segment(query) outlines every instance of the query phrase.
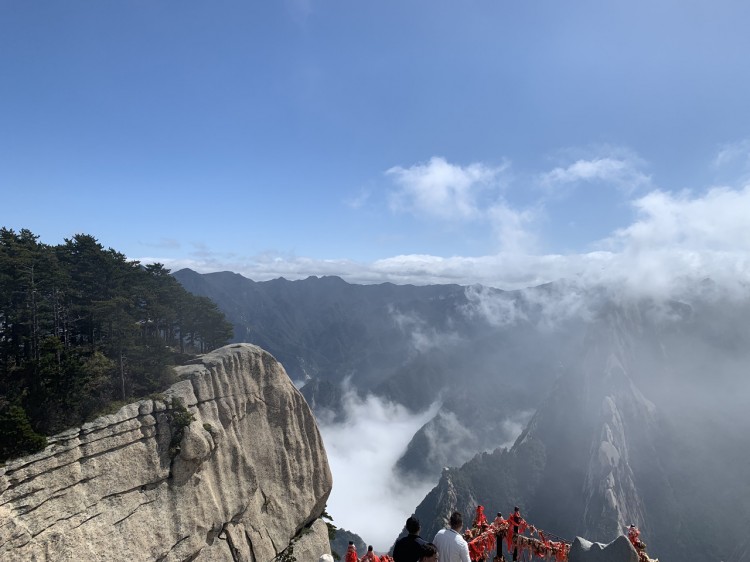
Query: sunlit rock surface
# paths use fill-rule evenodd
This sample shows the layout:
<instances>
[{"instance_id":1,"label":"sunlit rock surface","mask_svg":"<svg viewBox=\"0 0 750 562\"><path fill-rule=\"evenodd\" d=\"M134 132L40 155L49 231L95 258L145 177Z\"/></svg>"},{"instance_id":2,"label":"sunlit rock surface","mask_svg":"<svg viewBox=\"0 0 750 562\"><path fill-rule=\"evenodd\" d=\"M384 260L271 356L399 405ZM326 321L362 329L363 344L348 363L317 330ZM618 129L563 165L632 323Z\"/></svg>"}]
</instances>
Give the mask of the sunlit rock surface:
<instances>
[{"instance_id":1,"label":"sunlit rock surface","mask_svg":"<svg viewBox=\"0 0 750 562\"><path fill-rule=\"evenodd\" d=\"M573 543L568 558L568 562L639 562L638 554L629 541L625 536L621 535L615 540L607 545L599 543L592 543L584 539L577 537Z\"/></svg>"},{"instance_id":2,"label":"sunlit rock surface","mask_svg":"<svg viewBox=\"0 0 750 562\"><path fill-rule=\"evenodd\" d=\"M0 559L4 561L126 560L267 562L292 544L297 560L315 560L329 549L326 525L319 519L333 484L323 444L311 411L278 362L270 354L253 345L239 343L207 354L194 364L177 368L181 380L158 398L131 404L110 415L52 438L44 452L10 462L0 470ZM180 422L174 399L179 398L194 419L186 426Z\"/></svg>"}]
</instances>

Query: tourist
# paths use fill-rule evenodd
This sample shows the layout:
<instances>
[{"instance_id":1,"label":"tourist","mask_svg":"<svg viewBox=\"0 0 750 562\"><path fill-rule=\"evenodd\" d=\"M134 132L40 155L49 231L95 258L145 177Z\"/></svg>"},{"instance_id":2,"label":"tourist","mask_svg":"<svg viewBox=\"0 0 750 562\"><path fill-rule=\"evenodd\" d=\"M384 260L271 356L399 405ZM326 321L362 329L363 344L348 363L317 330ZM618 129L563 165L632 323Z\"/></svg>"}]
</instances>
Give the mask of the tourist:
<instances>
[{"instance_id":1,"label":"tourist","mask_svg":"<svg viewBox=\"0 0 750 562\"><path fill-rule=\"evenodd\" d=\"M357 554L356 547L353 541L349 541L347 551L345 557L345 562L359 562L359 558Z\"/></svg>"},{"instance_id":2,"label":"tourist","mask_svg":"<svg viewBox=\"0 0 750 562\"><path fill-rule=\"evenodd\" d=\"M438 551L436 547L433 543L426 543L421 546L422 551L420 556L417 562L437 562L439 559Z\"/></svg>"},{"instance_id":3,"label":"tourist","mask_svg":"<svg viewBox=\"0 0 750 562\"><path fill-rule=\"evenodd\" d=\"M369 544L367 553L360 559L360 562L380 562L380 560L378 556L374 553L372 544L371 546Z\"/></svg>"},{"instance_id":4,"label":"tourist","mask_svg":"<svg viewBox=\"0 0 750 562\"><path fill-rule=\"evenodd\" d=\"M415 516L411 516L406 521L405 526L408 534L396 541L393 551L393 556L394 562L418 562L421 558L423 551L423 546L427 544L419 535L420 529L420 522Z\"/></svg>"},{"instance_id":5,"label":"tourist","mask_svg":"<svg viewBox=\"0 0 750 562\"><path fill-rule=\"evenodd\" d=\"M468 544L460 534L463 527L463 519L461 513L456 511L451 514L450 519L450 528L440 530L435 536L433 543L437 548L441 562L471 562L469 555Z\"/></svg>"}]
</instances>

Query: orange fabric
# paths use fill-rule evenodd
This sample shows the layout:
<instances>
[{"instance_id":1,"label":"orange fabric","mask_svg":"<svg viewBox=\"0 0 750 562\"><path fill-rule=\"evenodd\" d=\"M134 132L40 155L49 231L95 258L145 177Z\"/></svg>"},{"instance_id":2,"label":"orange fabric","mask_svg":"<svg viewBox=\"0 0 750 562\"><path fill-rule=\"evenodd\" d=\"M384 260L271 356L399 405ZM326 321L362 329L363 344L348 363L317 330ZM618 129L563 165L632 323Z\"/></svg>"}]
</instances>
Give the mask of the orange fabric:
<instances>
[{"instance_id":1,"label":"orange fabric","mask_svg":"<svg viewBox=\"0 0 750 562\"><path fill-rule=\"evenodd\" d=\"M628 530L628 538L633 545L633 546L637 548L640 542L639 540L640 530L636 527L630 527Z\"/></svg>"},{"instance_id":2,"label":"orange fabric","mask_svg":"<svg viewBox=\"0 0 750 562\"><path fill-rule=\"evenodd\" d=\"M509 528L506 537L507 547L510 551L513 542L514 528L518 525L518 533L520 534L524 532L527 525L524 519L520 516L520 512L515 512L508 518Z\"/></svg>"},{"instance_id":3,"label":"orange fabric","mask_svg":"<svg viewBox=\"0 0 750 562\"><path fill-rule=\"evenodd\" d=\"M353 545L349 545L345 557L345 562L359 562L359 559L357 555L356 549Z\"/></svg>"},{"instance_id":4,"label":"orange fabric","mask_svg":"<svg viewBox=\"0 0 750 562\"><path fill-rule=\"evenodd\" d=\"M490 529L476 537L468 543L470 559L474 560L478 560L482 559L483 555L487 553L495 548L496 540L494 531Z\"/></svg>"},{"instance_id":5,"label":"orange fabric","mask_svg":"<svg viewBox=\"0 0 750 562\"><path fill-rule=\"evenodd\" d=\"M477 505L476 512L473 525L476 527L480 527L488 524L486 517L484 514L484 509L482 505Z\"/></svg>"}]
</instances>

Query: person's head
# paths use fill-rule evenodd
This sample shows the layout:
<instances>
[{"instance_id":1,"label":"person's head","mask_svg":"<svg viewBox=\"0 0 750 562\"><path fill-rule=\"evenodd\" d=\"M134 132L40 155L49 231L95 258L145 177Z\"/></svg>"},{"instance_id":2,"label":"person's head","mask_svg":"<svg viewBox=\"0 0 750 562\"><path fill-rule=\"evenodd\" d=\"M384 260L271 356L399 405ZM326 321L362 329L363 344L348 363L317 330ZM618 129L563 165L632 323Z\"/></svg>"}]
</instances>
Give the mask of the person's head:
<instances>
[{"instance_id":1,"label":"person's head","mask_svg":"<svg viewBox=\"0 0 750 562\"><path fill-rule=\"evenodd\" d=\"M517 513L521 512L520 511L520 508L517 506L514 507L514 512Z\"/></svg>"},{"instance_id":2,"label":"person's head","mask_svg":"<svg viewBox=\"0 0 750 562\"><path fill-rule=\"evenodd\" d=\"M374 546L370 545L368 547L368 552L372 552L373 551L373 547Z\"/></svg>"},{"instance_id":3,"label":"person's head","mask_svg":"<svg viewBox=\"0 0 750 562\"><path fill-rule=\"evenodd\" d=\"M420 555L419 562L438 562L438 553L437 549L433 543L427 543L422 545L422 549Z\"/></svg>"},{"instance_id":4,"label":"person's head","mask_svg":"<svg viewBox=\"0 0 750 562\"><path fill-rule=\"evenodd\" d=\"M463 526L463 522L462 513L456 511L451 514L450 519L450 527L456 531L460 531Z\"/></svg>"},{"instance_id":5,"label":"person's head","mask_svg":"<svg viewBox=\"0 0 750 562\"><path fill-rule=\"evenodd\" d=\"M406 521L405 525L406 529L409 534L418 534L420 530L420 524L419 519L414 516L410 516Z\"/></svg>"}]
</instances>

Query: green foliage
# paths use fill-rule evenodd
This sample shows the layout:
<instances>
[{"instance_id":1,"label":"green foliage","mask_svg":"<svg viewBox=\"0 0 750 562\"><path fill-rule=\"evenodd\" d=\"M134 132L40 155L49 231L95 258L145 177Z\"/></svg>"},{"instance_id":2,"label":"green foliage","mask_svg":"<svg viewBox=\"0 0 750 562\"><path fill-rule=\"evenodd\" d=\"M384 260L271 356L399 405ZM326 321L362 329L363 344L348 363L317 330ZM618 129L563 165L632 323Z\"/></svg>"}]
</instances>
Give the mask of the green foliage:
<instances>
[{"instance_id":1,"label":"green foliage","mask_svg":"<svg viewBox=\"0 0 750 562\"><path fill-rule=\"evenodd\" d=\"M191 424L195 417L190 413L179 398L174 397L169 406L170 410L168 412L170 424L172 431L172 437L169 450L170 457L173 458L180 452L180 444L184 435L185 428Z\"/></svg>"},{"instance_id":2,"label":"green foliage","mask_svg":"<svg viewBox=\"0 0 750 562\"><path fill-rule=\"evenodd\" d=\"M327 527L329 542L334 541L336 537L336 533L338 529L336 525L333 524L333 520L332 516L328 513L325 508L320 518L323 519Z\"/></svg>"},{"instance_id":3,"label":"green foliage","mask_svg":"<svg viewBox=\"0 0 750 562\"><path fill-rule=\"evenodd\" d=\"M0 458L5 459L14 457L22 454L35 452L43 449L47 443L46 437L38 434L33 430L24 410L18 405L9 405L0 408Z\"/></svg>"},{"instance_id":4,"label":"green foliage","mask_svg":"<svg viewBox=\"0 0 750 562\"><path fill-rule=\"evenodd\" d=\"M274 558L274 562L295 562L298 560L294 555L294 541L292 541L288 547Z\"/></svg>"},{"instance_id":5,"label":"green foliage","mask_svg":"<svg viewBox=\"0 0 750 562\"><path fill-rule=\"evenodd\" d=\"M160 263L143 266L112 249L105 249L93 236L78 234L56 246L41 244L37 236L25 229L18 232L0 227L0 404L6 404L3 410L5 432L0 437L0 460L30 452L38 446L37 434L51 434L75 425L124 402L162 390L176 379L173 367L197 353L204 353L229 342L232 336L231 326L210 300L189 294ZM16 442L14 431L19 431L27 437ZM9 410L11 404L20 410Z\"/></svg>"}]
</instances>

